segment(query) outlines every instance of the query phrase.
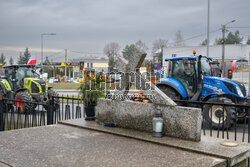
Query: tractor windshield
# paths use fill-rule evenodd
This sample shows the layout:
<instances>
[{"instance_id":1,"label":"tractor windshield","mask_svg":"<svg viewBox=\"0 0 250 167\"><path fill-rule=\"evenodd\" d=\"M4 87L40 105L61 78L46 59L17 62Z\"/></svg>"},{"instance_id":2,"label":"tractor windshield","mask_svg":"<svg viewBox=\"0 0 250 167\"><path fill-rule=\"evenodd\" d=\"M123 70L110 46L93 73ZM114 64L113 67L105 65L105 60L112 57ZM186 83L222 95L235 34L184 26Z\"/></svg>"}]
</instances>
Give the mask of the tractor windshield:
<instances>
[{"instance_id":1,"label":"tractor windshield","mask_svg":"<svg viewBox=\"0 0 250 167\"><path fill-rule=\"evenodd\" d=\"M16 76L17 82L17 86L18 88L22 88L24 83L24 78L34 78L35 76L33 68L29 67L19 67L17 70Z\"/></svg>"},{"instance_id":2,"label":"tractor windshield","mask_svg":"<svg viewBox=\"0 0 250 167\"><path fill-rule=\"evenodd\" d=\"M34 73L33 68L27 67L19 67L17 71L16 78L16 79L21 80L24 78L34 78L35 77Z\"/></svg>"},{"instance_id":3,"label":"tractor windshield","mask_svg":"<svg viewBox=\"0 0 250 167\"><path fill-rule=\"evenodd\" d=\"M204 57L202 57L201 60L201 64L202 72L204 76L212 76L212 72L210 63L208 58Z\"/></svg>"},{"instance_id":4,"label":"tractor windshield","mask_svg":"<svg viewBox=\"0 0 250 167\"><path fill-rule=\"evenodd\" d=\"M174 78L180 82L184 87L185 88L188 95L189 96L193 96L195 89L195 84L196 86L195 79L195 62L194 60L184 59L179 59L177 60L172 60L168 61L168 77L170 77Z\"/></svg>"}]
</instances>

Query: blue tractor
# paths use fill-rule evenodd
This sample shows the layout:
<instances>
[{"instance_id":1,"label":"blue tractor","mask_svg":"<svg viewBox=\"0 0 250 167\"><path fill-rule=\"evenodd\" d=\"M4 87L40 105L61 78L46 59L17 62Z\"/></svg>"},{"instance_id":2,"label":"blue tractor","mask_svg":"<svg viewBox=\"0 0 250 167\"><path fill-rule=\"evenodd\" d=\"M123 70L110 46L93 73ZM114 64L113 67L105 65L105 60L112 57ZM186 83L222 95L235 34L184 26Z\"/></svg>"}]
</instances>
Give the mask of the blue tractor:
<instances>
[{"instance_id":1,"label":"blue tractor","mask_svg":"<svg viewBox=\"0 0 250 167\"><path fill-rule=\"evenodd\" d=\"M216 77L213 76L211 66L211 58L205 56L201 56L168 58L164 60L167 61L167 77L159 79L156 83L157 87L161 90L168 96L174 100L204 101L205 102L215 103L236 104L242 104L247 103L247 98L246 89L244 85L240 82L224 78ZM203 115L206 125L212 125L213 128L230 128L235 120L239 117L244 117L245 115L244 110L236 110L234 107L226 106L223 111L223 106L219 105L203 105ZM182 104L177 102L177 104Z\"/></svg>"}]
</instances>

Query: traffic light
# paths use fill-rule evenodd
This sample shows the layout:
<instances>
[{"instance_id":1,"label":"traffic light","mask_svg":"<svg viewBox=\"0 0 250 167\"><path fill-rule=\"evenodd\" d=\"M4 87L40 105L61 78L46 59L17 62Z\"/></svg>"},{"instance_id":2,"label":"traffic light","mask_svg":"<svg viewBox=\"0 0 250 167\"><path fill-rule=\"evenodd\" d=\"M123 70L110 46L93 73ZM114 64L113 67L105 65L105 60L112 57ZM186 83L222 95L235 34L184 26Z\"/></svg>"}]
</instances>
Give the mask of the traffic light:
<instances>
[{"instance_id":1,"label":"traffic light","mask_svg":"<svg viewBox=\"0 0 250 167\"><path fill-rule=\"evenodd\" d=\"M228 72L228 78L231 79L232 79L232 69L229 69Z\"/></svg>"}]
</instances>

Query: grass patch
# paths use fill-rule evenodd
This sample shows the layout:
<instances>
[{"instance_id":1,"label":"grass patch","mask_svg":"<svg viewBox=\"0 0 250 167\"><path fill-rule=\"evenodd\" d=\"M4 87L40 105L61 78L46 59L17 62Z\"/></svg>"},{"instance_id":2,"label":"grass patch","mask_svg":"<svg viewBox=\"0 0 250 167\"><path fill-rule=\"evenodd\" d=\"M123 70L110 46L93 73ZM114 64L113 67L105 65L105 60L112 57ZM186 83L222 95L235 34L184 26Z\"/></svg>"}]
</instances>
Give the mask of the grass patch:
<instances>
[{"instance_id":1,"label":"grass patch","mask_svg":"<svg viewBox=\"0 0 250 167\"><path fill-rule=\"evenodd\" d=\"M76 103L83 104L83 101L81 100L74 100L70 98L79 99L81 99L81 96L70 95L66 96L68 95L61 95L58 97L66 97L64 98L59 98L61 104L63 102L65 104L67 104L67 101L69 103L73 103L71 102ZM70 99L67 99L68 98Z\"/></svg>"},{"instance_id":2,"label":"grass patch","mask_svg":"<svg viewBox=\"0 0 250 167\"><path fill-rule=\"evenodd\" d=\"M79 87L81 83L49 83L48 85L49 87L53 87L53 89L60 90L60 89L65 90L63 89L68 90L77 90ZM106 89L109 90L115 90L116 87L118 87L119 83L106 83L102 82L102 86L106 86Z\"/></svg>"},{"instance_id":3,"label":"grass patch","mask_svg":"<svg viewBox=\"0 0 250 167\"><path fill-rule=\"evenodd\" d=\"M49 88L50 87L53 87L53 89L59 89L57 90L61 89L65 89L76 90L80 85L80 83L48 83Z\"/></svg>"},{"instance_id":4,"label":"grass patch","mask_svg":"<svg viewBox=\"0 0 250 167\"><path fill-rule=\"evenodd\" d=\"M53 87L53 89L58 90L77 90L79 87L81 83L49 83L48 85L49 87ZM101 82L102 86L106 87L106 90L116 90L116 89L119 85L119 83L108 83L102 82L102 84ZM132 84L130 89L132 90L136 90L135 86L133 85Z\"/></svg>"}]
</instances>

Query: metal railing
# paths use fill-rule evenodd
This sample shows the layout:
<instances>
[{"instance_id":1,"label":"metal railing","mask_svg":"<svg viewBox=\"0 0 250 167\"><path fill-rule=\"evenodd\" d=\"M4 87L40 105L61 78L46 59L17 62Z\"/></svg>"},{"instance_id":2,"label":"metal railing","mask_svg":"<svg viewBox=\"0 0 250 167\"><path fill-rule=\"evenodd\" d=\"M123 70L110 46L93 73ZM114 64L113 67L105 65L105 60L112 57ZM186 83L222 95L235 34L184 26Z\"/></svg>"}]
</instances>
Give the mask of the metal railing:
<instances>
[{"instance_id":1,"label":"metal railing","mask_svg":"<svg viewBox=\"0 0 250 167\"><path fill-rule=\"evenodd\" d=\"M202 118L202 135L218 138L233 140L239 142L245 142L250 143L250 109L250 105L236 104L221 103L196 101L174 100L177 103L183 106L192 107L196 107L201 108ZM228 116L226 110L230 110L233 111L233 116L230 120L230 125L225 121L226 119L224 118ZM213 106L220 106L221 111L220 114L216 116L213 112ZM213 125L213 121L208 121L208 119L213 119L213 117L217 117L217 127ZM250 167L250 159L249 157L246 161L246 166ZM206 117L205 114L208 114L209 118ZM241 111L241 115L239 115L239 111ZM208 108L210 110L205 110Z\"/></svg>"},{"instance_id":2,"label":"metal railing","mask_svg":"<svg viewBox=\"0 0 250 167\"><path fill-rule=\"evenodd\" d=\"M208 134L212 137L215 133L216 135L215 137L221 138L232 139L236 141L239 141L246 142L250 143L250 121L247 121L250 119L249 114L250 116L250 105L236 104L221 103L196 101L176 100L174 101L184 106L201 108L202 116L202 131L203 135L207 135ZM217 128L213 125L212 121L210 122L207 121L205 116L204 115L206 114L204 110L205 108L209 108L209 118L212 120L215 115L213 112L212 107L214 106L220 106L222 111L218 117ZM234 118L230 118L231 125L229 128L226 124L228 123L225 120L227 116L227 112L228 108L229 108L235 112L232 113L233 117ZM239 111L241 111L241 116L238 115ZM237 137L238 133L241 133L241 135Z\"/></svg>"},{"instance_id":3,"label":"metal railing","mask_svg":"<svg viewBox=\"0 0 250 167\"><path fill-rule=\"evenodd\" d=\"M60 96L56 96L58 97L53 97L46 103L30 102L11 100L4 98L0 100L0 131L3 131L23 128L27 128L31 127L48 125L55 124L60 120L64 120L84 118L85 117L84 108L82 101L79 97L73 97L65 96L67 97ZM34 106L28 108L30 109L25 109L25 106Z\"/></svg>"}]
</instances>

